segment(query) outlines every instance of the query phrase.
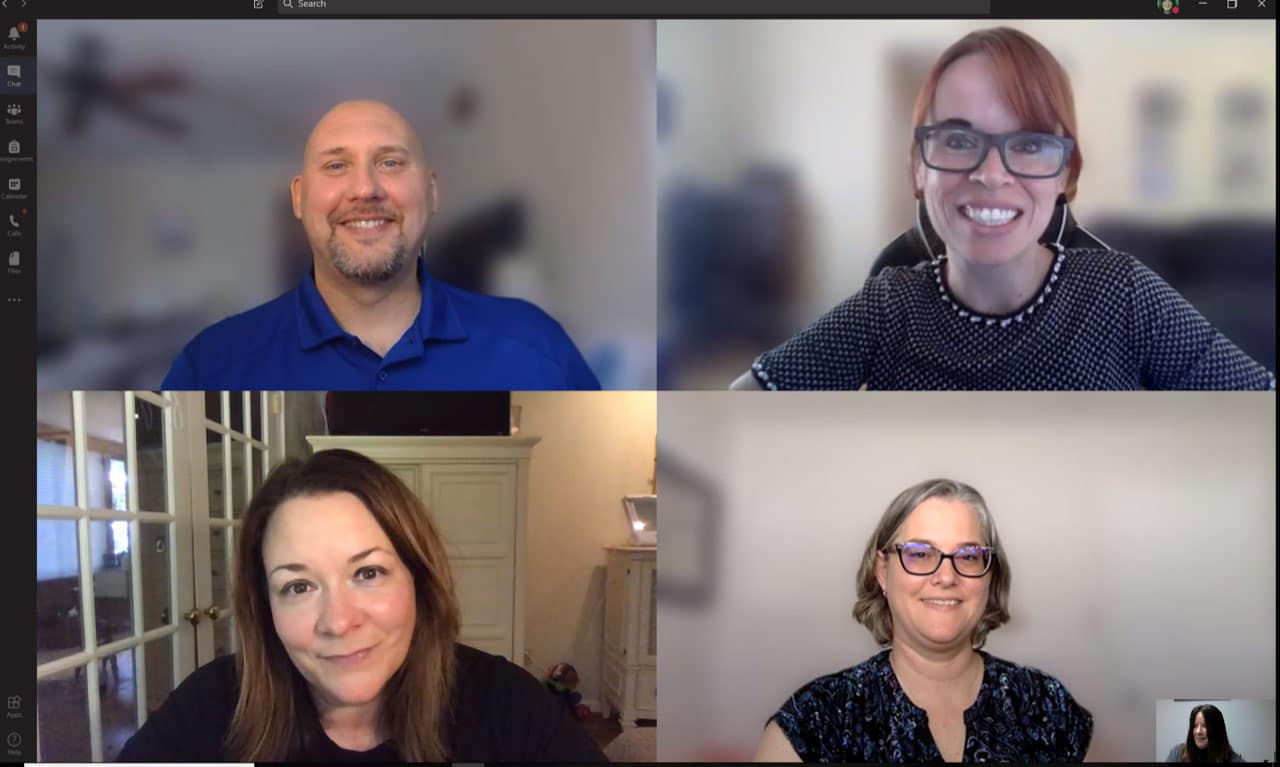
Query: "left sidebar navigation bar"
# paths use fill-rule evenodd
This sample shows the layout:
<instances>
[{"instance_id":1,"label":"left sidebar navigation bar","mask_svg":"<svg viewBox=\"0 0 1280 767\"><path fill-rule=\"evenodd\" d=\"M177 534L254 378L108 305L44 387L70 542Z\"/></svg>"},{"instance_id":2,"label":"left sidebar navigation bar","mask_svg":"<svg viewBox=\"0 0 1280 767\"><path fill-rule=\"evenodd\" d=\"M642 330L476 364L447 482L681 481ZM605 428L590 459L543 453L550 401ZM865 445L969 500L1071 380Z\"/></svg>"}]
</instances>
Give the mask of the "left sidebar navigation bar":
<instances>
[{"instance_id":1,"label":"left sidebar navigation bar","mask_svg":"<svg viewBox=\"0 0 1280 767\"><path fill-rule=\"evenodd\" d=\"M10 510L1 533L6 549L0 557L0 579L15 587L6 590L8 605L5 629L0 634L0 695L6 703L0 721L0 762L37 762L35 654L35 591L32 587L36 536L34 508L36 497L35 455L30 445L30 414L35 411L36 283L36 22L32 7L37 0L6 0L0 7L0 187L0 230L3 234L0 256L4 259L2 321L0 325L0 347L3 351L5 427L0 430L10 488Z\"/></svg>"}]
</instances>

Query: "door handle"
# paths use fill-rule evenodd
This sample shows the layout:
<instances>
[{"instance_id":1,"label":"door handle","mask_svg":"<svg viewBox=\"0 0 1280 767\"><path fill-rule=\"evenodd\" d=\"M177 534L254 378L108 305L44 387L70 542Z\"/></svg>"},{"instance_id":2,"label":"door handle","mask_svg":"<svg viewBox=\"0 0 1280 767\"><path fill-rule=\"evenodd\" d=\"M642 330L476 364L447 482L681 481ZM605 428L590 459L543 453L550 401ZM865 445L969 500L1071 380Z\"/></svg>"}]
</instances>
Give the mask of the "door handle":
<instances>
[{"instance_id":1,"label":"door handle","mask_svg":"<svg viewBox=\"0 0 1280 767\"><path fill-rule=\"evenodd\" d=\"M202 612L197 609L192 609L183 614L183 618L195 627L202 619Z\"/></svg>"},{"instance_id":2,"label":"door handle","mask_svg":"<svg viewBox=\"0 0 1280 767\"><path fill-rule=\"evenodd\" d=\"M203 611L209 618L215 621L218 619L223 609L216 605L212 605Z\"/></svg>"}]
</instances>

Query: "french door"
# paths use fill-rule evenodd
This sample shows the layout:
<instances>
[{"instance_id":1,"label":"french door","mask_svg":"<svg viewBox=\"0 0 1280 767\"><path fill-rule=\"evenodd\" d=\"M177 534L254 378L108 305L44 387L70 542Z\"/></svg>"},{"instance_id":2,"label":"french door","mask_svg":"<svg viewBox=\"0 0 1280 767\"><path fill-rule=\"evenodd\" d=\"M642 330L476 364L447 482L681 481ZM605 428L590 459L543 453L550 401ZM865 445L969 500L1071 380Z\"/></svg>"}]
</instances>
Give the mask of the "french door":
<instances>
[{"instance_id":1,"label":"french door","mask_svg":"<svg viewBox=\"0 0 1280 767\"><path fill-rule=\"evenodd\" d=\"M217 656L234 652L236 631L230 602L232 563L236 531L248 503L270 468L283 458L284 399L281 393L215 392L50 392L37 395L37 608L38 752L40 761L111 761L144 720L191 671Z\"/></svg>"}]
</instances>

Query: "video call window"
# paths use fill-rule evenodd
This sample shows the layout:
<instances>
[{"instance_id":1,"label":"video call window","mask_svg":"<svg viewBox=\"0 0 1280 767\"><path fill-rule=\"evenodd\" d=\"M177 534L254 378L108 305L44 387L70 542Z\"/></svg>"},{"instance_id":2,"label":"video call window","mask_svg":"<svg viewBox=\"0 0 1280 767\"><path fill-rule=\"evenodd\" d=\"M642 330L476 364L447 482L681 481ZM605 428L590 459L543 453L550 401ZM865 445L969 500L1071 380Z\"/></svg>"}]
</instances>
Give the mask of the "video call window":
<instances>
[{"instance_id":1,"label":"video call window","mask_svg":"<svg viewBox=\"0 0 1280 767\"><path fill-rule=\"evenodd\" d=\"M35 388L36 434L6 428L15 495L3 561L16 596L3 637L7 759L33 763L362 761L504 763L1275 762L1275 563L1275 479L1276 45L1274 9L1261 0L1168 0L1127 4L896 0L873 12L827 0L753 1L729 11L698 0L580 8L558 0L518 8L455 0L191 0L175 6L10 0L1 7L0 227L5 227L6 403L18 423Z\"/></svg>"}]
</instances>

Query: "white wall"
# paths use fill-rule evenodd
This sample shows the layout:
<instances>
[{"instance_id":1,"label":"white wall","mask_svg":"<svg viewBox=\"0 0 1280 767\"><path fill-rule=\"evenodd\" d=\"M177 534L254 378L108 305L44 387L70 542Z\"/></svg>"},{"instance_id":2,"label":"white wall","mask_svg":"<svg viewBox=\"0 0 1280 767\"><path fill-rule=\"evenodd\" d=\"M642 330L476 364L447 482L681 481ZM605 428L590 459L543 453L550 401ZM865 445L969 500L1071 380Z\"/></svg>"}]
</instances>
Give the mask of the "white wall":
<instances>
[{"instance_id":1,"label":"white wall","mask_svg":"<svg viewBox=\"0 0 1280 767\"><path fill-rule=\"evenodd\" d=\"M526 646L529 670L541 678L552 664L563 661L573 664L581 676L578 691L587 702L599 703L602 694L600 680L603 657L603 638L605 546L625 543L629 535L621 497L650 492L654 468L657 396L652 392L515 392L511 403L522 408L521 436L540 436L541 442L534 448L530 471L528 523L528 572L526 596Z\"/></svg>"},{"instance_id":2,"label":"white wall","mask_svg":"<svg viewBox=\"0 0 1280 767\"><path fill-rule=\"evenodd\" d=\"M1276 711L1275 700L1216 700L1168 699L1158 701L1156 711L1156 737L1153 761L1163 762L1174 745L1185 742L1191 710L1198 705L1208 703L1217 707L1222 713L1232 748L1249 762L1276 761L1275 733L1276 725Z\"/></svg>"},{"instance_id":3,"label":"white wall","mask_svg":"<svg viewBox=\"0 0 1280 767\"><path fill-rule=\"evenodd\" d=\"M723 499L717 591L706 604L689 609L660 599L661 760L749 758L767 718L789 694L814 677L859 663L878 650L868 632L850 618L857 560L882 511L900 490L929 476L950 476L972 483L985 495L1006 545L1013 577L1011 622L990 635L989 652L1057 676L1095 718L1092 760L1149 760L1155 701L1196 691L1226 698L1275 698L1275 558L1239 551L1252 540L1269 552L1275 533L1275 398L1250 394L894 393L769 395L662 392L659 396L663 458L658 481L666 488L668 459L717 486ZM665 528L698 511L664 503ZM668 546L662 557L663 572L692 569Z\"/></svg>"}]
</instances>

